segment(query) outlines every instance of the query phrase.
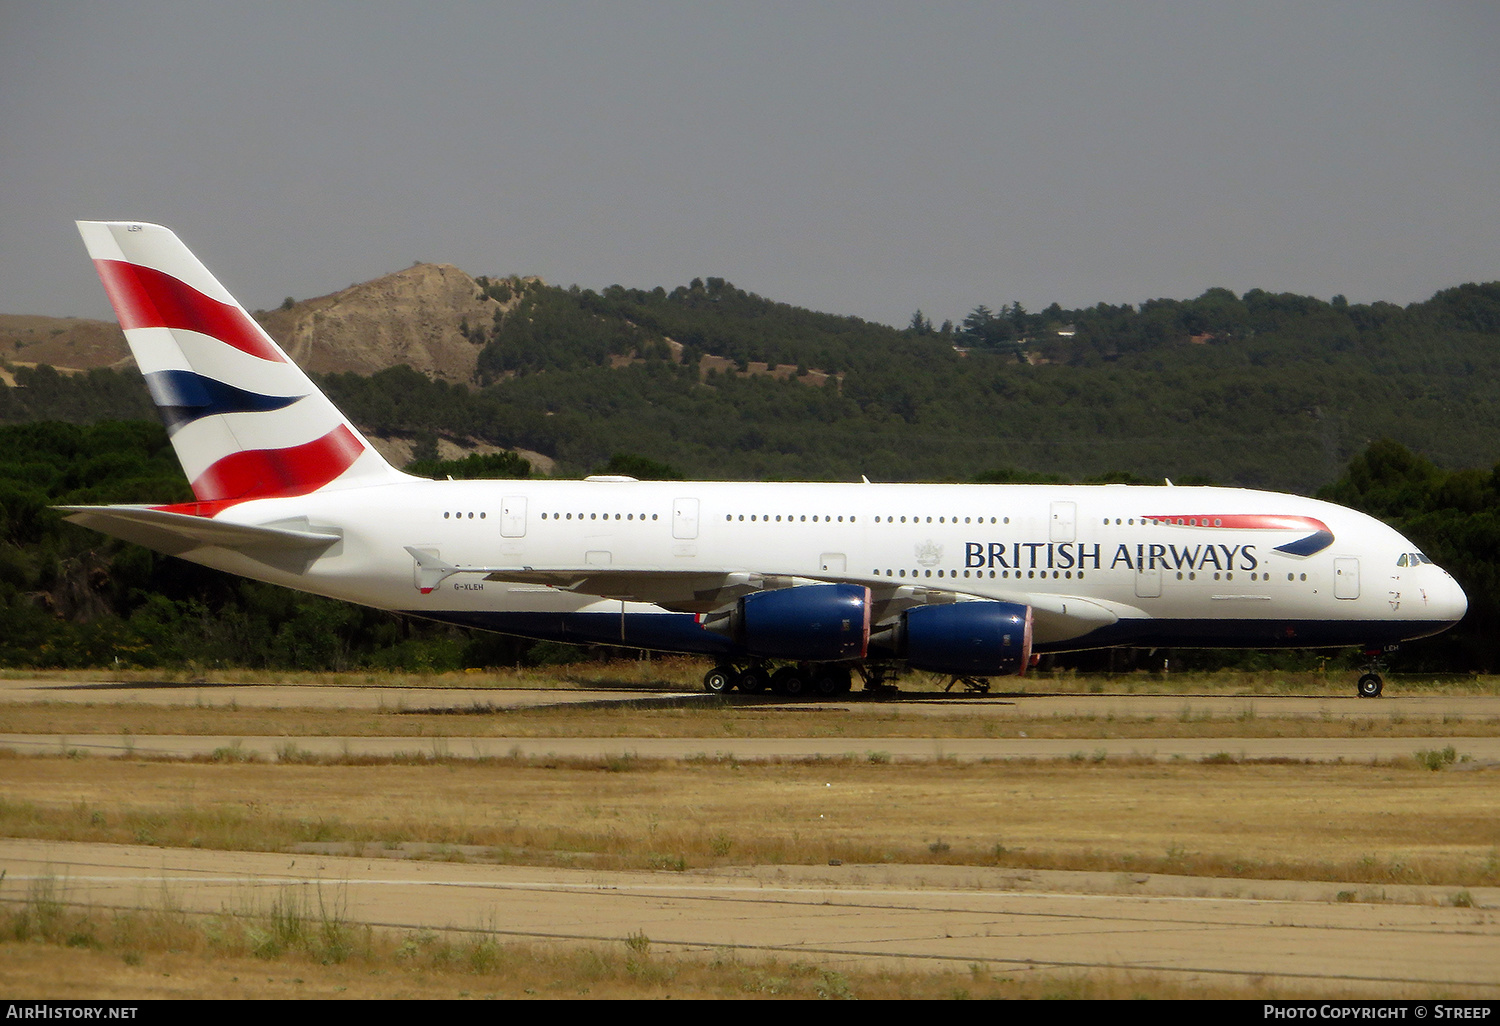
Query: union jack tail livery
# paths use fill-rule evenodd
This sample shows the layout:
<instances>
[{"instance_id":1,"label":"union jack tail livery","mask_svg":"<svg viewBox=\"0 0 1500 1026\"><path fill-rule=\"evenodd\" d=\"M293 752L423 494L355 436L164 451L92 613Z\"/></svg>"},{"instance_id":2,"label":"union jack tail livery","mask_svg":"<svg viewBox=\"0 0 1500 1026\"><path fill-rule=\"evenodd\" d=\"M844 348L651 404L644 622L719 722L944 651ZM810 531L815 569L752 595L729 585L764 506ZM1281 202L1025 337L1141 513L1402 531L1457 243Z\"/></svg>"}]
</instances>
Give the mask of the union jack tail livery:
<instances>
[{"instance_id":1,"label":"union jack tail livery","mask_svg":"<svg viewBox=\"0 0 1500 1026\"><path fill-rule=\"evenodd\" d=\"M199 504L195 512L208 515L245 500L303 495L323 490L387 482L401 478L171 231L147 222L79 222L78 226Z\"/></svg>"}]
</instances>

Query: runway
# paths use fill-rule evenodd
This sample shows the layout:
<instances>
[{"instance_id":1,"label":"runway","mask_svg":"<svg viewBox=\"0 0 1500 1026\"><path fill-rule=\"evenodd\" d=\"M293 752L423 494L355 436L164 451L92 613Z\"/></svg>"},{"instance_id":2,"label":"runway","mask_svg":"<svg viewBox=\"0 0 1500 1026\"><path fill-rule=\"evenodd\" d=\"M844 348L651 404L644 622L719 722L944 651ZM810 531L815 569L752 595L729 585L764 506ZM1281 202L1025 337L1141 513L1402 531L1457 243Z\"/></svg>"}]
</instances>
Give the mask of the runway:
<instances>
[{"instance_id":1,"label":"runway","mask_svg":"<svg viewBox=\"0 0 1500 1026\"><path fill-rule=\"evenodd\" d=\"M1500 719L1500 694L1436 694L1390 686L1383 698L1371 700L1345 696L1191 694L1049 693L1043 689L976 694L912 691L883 694L855 693L835 699L781 699L771 695L711 695L699 690L676 691L638 687L440 687L340 684L228 683L206 680L184 682L32 677L0 678L0 703L51 703L218 708L304 709L365 709L391 712L505 710L559 706L604 705L747 707L766 710L852 709L862 711L889 705L904 714L931 716L975 716L999 718L1073 716L1105 721L1111 717L1156 718L1285 716L1330 719L1457 717Z\"/></svg>"},{"instance_id":2,"label":"runway","mask_svg":"<svg viewBox=\"0 0 1500 1026\"><path fill-rule=\"evenodd\" d=\"M622 757L683 760L706 759L749 761L832 759L873 759L891 761L978 761L1080 759L1289 761L1296 762L1374 762L1410 757L1419 750L1451 746L1466 760L1453 768L1462 771L1500 766L1500 737L1450 737L1126 738L919 738L903 737L781 738L670 738L614 737L540 738L491 736L394 737L187 735L45 735L0 733L0 748L27 754L85 754L103 757L205 758L223 754L272 762L311 756L329 759L360 757L435 759L556 758L598 760Z\"/></svg>"}]
</instances>

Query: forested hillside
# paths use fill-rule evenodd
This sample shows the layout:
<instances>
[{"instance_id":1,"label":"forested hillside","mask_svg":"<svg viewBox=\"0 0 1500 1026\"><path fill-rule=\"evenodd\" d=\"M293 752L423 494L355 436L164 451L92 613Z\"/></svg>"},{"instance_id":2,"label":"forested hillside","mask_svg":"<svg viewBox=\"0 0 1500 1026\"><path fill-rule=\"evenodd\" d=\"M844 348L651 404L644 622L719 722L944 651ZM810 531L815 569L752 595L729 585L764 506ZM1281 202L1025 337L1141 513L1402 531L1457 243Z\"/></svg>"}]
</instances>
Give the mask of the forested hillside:
<instances>
[{"instance_id":1,"label":"forested hillside","mask_svg":"<svg viewBox=\"0 0 1500 1026\"><path fill-rule=\"evenodd\" d=\"M1195 300L1029 314L1017 307L978 308L957 329L935 330L918 313L905 331L789 308L712 279L671 292L609 289L600 294L537 287L488 341L480 357L481 372L508 372L468 414L481 432L490 418L515 417L505 430L530 433L529 444L575 467L592 463L609 447L652 453L698 474L789 478L962 479L1005 465L1076 476L1123 472L1312 491L1332 478L1371 440L1389 436L1449 466L1487 465L1500 456L1500 400L1491 385L1500 370L1500 285L1457 287L1411 308L1318 301L1309 297L1212 290ZM757 361L837 374L822 386L730 373L700 374L699 354L723 356L742 369ZM645 355L646 360L606 374L606 353ZM664 336L685 346L681 365L650 346Z\"/></svg>"}]
</instances>

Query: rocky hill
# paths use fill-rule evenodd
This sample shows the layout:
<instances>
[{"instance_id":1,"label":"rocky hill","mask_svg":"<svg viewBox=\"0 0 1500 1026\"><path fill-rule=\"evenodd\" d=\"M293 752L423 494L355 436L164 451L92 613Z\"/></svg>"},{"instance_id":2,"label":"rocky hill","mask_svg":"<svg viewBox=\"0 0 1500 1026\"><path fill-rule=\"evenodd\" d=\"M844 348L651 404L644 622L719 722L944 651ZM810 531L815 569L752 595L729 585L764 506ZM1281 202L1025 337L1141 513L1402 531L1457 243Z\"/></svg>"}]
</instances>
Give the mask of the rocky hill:
<instances>
[{"instance_id":1,"label":"rocky hill","mask_svg":"<svg viewBox=\"0 0 1500 1026\"><path fill-rule=\"evenodd\" d=\"M472 382L484 336L481 331L518 303L519 296L504 303L485 293L475 279L452 265L418 264L404 270L321 297L293 303L273 311L255 311L256 318L296 362L313 373L354 372L366 375L404 363L436 380ZM130 367L130 356L120 329L113 322L0 314L0 361L16 366L50 365L62 371Z\"/></svg>"},{"instance_id":2,"label":"rocky hill","mask_svg":"<svg viewBox=\"0 0 1500 1026\"><path fill-rule=\"evenodd\" d=\"M472 382L484 336L476 329L487 327L516 304L516 298L504 304L484 292L478 282L457 267L441 264L418 264L406 269L335 293L257 315L265 328L298 364L315 373L352 372L367 375L402 363L438 381Z\"/></svg>"},{"instance_id":3,"label":"rocky hill","mask_svg":"<svg viewBox=\"0 0 1500 1026\"><path fill-rule=\"evenodd\" d=\"M85 370L102 367L123 367L130 365L130 357L121 330L116 323L76 318L61 318L21 315L0 315L0 366L52 366L62 370Z\"/></svg>"}]
</instances>

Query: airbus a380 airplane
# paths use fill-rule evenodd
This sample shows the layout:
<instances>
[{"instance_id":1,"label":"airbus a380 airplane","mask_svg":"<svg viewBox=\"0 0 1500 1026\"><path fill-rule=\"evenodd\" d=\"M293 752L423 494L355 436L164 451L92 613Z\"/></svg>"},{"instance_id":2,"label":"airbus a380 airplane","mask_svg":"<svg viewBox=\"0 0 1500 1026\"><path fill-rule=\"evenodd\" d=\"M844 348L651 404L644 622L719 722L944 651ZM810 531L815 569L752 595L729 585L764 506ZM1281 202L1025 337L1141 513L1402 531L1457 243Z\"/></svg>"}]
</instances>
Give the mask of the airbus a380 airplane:
<instances>
[{"instance_id":1,"label":"airbus a380 airplane","mask_svg":"<svg viewBox=\"0 0 1500 1026\"><path fill-rule=\"evenodd\" d=\"M985 690L988 677L1024 673L1037 653L1108 647L1383 647L1439 632L1460 620L1468 604L1459 586L1395 530L1361 513L1307 498L1242 489L1187 487L644 482L615 477L570 481L429 481L393 469L172 233L161 226L131 222L79 222L80 229L198 501L181 505L62 507L75 523L208 566L291 588L426 618L534 638L701 654L715 659L706 689L835 694L849 689L855 671L872 687L901 665L948 675ZM1383 682L1371 672L1359 680L1359 694L1377 696Z\"/></svg>"}]
</instances>

